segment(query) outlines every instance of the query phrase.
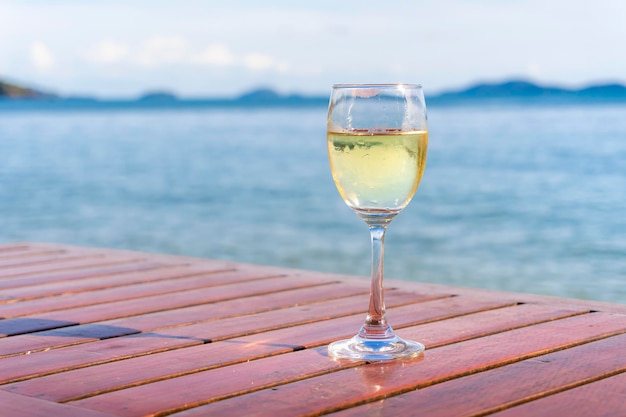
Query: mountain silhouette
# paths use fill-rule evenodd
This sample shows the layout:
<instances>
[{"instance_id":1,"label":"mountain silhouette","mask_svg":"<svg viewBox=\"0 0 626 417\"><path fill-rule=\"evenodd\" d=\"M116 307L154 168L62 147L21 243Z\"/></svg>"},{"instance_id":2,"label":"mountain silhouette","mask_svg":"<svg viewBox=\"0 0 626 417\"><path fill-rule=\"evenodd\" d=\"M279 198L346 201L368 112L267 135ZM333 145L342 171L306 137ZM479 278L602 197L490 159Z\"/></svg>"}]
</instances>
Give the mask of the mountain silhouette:
<instances>
[{"instance_id":1,"label":"mountain silhouette","mask_svg":"<svg viewBox=\"0 0 626 417\"><path fill-rule=\"evenodd\" d=\"M626 100L626 87L619 84L603 84L590 86L579 89L572 89L550 86L543 86L524 80L512 80L500 83L486 83L476 84L468 88L454 91L445 92L432 97L435 101L444 102L476 100L511 100L536 99L557 100L573 100L578 101L586 99L613 99Z\"/></svg>"},{"instance_id":2,"label":"mountain silhouette","mask_svg":"<svg viewBox=\"0 0 626 417\"><path fill-rule=\"evenodd\" d=\"M180 97L166 90L149 92L132 99L114 99L102 100L95 97L67 97L59 96L28 87L18 85L0 80L0 99L16 99L8 101L25 101L25 106L32 102L49 103L63 107L98 106L147 107L192 106L325 106L328 102L328 96L306 96L297 94L283 95L270 88L264 87L251 90L233 98L219 98L211 97L188 99ZM563 103L626 102L626 86L617 83L597 84L578 89L573 89L551 86L544 86L525 80L510 80L498 83L478 83L462 89L448 91L426 97L429 104L448 104L492 101L496 102Z\"/></svg>"},{"instance_id":3,"label":"mountain silhouette","mask_svg":"<svg viewBox=\"0 0 626 417\"><path fill-rule=\"evenodd\" d=\"M12 83L6 81L0 80L0 98L6 97L7 98L36 98L51 97L51 94L36 90L37 89L22 86Z\"/></svg>"}]
</instances>

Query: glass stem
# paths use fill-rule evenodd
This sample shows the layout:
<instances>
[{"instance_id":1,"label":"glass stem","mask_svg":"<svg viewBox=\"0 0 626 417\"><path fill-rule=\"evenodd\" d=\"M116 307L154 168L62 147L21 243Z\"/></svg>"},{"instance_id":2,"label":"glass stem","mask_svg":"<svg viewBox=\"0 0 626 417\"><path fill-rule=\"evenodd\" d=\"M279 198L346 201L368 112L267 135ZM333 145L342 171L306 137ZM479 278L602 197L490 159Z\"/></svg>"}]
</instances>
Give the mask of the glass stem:
<instances>
[{"instance_id":1,"label":"glass stem","mask_svg":"<svg viewBox=\"0 0 626 417\"><path fill-rule=\"evenodd\" d=\"M383 225L370 225L370 230L372 249L372 275L369 307L367 317L365 323L359 333L360 337L368 339L386 339L394 336L393 331L387 322L385 316L385 308L383 287L384 240L387 224Z\"/></svg>"}]
</instances>

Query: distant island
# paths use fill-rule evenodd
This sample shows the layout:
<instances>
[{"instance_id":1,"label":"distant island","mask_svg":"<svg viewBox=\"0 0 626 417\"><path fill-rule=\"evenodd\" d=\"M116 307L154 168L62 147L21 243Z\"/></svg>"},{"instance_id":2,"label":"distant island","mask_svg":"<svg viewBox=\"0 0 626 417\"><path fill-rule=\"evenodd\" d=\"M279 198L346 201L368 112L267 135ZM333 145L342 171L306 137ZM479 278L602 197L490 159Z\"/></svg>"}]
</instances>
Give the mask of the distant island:
<instances>
[{"instance_id":1,"label":"distant island","mask_svg":"<svg viewBox=\"0 0 626 417\"><path fill-rule=\"evenodd\" d=\"M21 86L0 80L0 98L46 98L53 97L53 95L39 91L35 89Z\"/></svg>"},{"instance_id":2,"label":"distant island","mask_svg":"<svg viewBox=\"0 0 626 417\"><path fill-rule=\"evenodd\" d=\"M554 102L574 101L572 102L622 101L626 102L626 86L618 84L605 84L593 85L578 89L570 89L548 86L542 86L523 80L513 80L500 83L481 83L462 90L446 92L430 98L439 102L455 102L475 100L512 100L517 101L524 100Z\"/></svg>"},{"instance_id":3,"label":"distant island","mask_svg":"<svg viewBox=\"0 0 626 417\"><path fill-rule=\"evenodd\" d=\"M306 96L297 94L283 95L269 88L260 88L246 92L234 98L182 98L169 91L158 91L148 92L134 99L101 99L94 97L66 97L11 83L0 80L0 108L36 108L40 107L69 108L152 108L175 107L203 107L212 106L216 107L285 106L327 106L328 96ZM445 92L439 94L427 96L428 105L447 105L470 104L475 102L501 104L511 103L584 104L589 103L626 102L626 86L614 83L593 85L578 89L571 89L549 86L543 86L524 80L512 80L499 83L478 83L467 88Z\"/></svg>"}]
</instances>

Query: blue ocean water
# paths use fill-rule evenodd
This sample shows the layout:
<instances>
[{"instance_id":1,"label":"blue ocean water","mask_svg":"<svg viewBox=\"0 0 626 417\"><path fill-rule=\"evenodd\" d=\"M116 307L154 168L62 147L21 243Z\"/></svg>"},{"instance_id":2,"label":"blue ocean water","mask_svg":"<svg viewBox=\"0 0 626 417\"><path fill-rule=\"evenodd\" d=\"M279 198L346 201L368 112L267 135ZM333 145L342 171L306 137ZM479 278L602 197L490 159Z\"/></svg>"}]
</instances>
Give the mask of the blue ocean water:
<instances>
[{"instance_id":1,"label":"blue ocean water","mask_svg":"<svg viewBox=\"0 0 626 417\"><path fill-rule=\"evenodd\" d=\"M328 168L325 140L325 107L303 108L205 108L143 110L139 109L0 111L0 242L43 241L177 254L369 276L369 236L366 225L345 206L334 187ZM412 204L391 223L386 240L385 275L399 279L544 294L626 303L626 105L560 106L478 106L434 106L429 109L430 144L426 173Z\"/></svg>"}]
</instances>

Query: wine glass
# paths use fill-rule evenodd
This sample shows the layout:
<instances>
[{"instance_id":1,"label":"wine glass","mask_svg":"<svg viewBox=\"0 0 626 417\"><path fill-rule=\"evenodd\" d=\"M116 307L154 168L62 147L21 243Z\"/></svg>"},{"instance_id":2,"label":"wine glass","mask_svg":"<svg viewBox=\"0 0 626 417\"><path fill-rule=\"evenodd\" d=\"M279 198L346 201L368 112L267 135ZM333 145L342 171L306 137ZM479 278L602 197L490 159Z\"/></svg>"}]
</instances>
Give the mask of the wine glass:
<instances>
[{"instance_id":1,"label":"wine glass","mask_svg":"<svg viewBox=\"0 0 626 417\"><path fill-rule=\"evenodd\" d=\"M376 361L414 357L423 352L425 348L421 343L404 340L396 335L386 320L383 287L383 261L385 232L392 219L409 203L417 189L423 175L426 161L428 139L426 106L421 86L409 84L340 84L333 86L329 107L327 127L327 141L330 167L335 184L345 203L369 225L372 248L372 276L369 308L365 323L353 338L331 343L328 348L329 355L334 358Z\"/></svg>"}]
</instances>

